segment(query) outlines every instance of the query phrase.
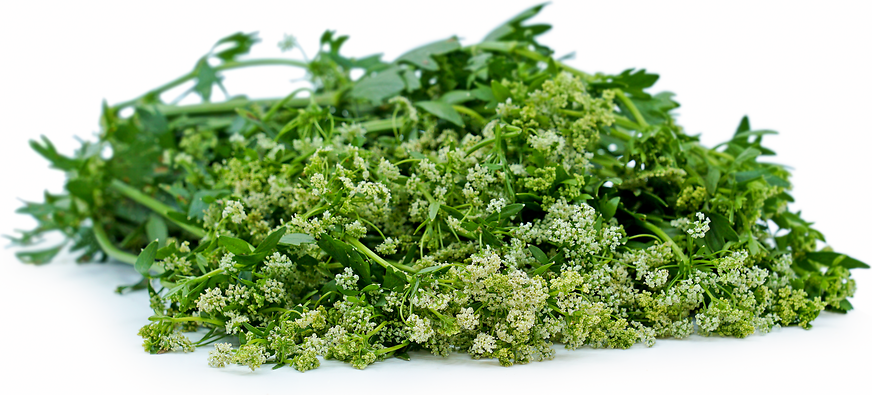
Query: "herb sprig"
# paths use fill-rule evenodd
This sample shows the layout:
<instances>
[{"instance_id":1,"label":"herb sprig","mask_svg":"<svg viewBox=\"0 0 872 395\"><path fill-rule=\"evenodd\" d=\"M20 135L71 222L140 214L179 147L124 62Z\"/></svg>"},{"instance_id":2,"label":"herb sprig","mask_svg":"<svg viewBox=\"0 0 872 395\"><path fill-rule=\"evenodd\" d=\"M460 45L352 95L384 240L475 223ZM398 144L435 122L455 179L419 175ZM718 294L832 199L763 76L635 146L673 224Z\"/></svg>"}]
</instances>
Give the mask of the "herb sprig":
<instances>
[{"instance_id":1,"label":"herb sprig","mask_svg":"<svg viewBox=\"0 0 872 395\"><path fill-rule=\"evenodd\" d=\"M72 157L60 155L46 138L30 145L69 177L64 192L18 210L36 218L38 226L13 240L27 246L48 232L63 232L66 244L17 254L26 263L48 263L64 246L81 253L81 260L115 259L132 264L144 280L118 290L146 289L155 313L140 331L147 352L185 351L215 343L208 363L219 368L228 364L290 366L303 371L319 366L319 356L348 362L358 369L391 356L407 358L410 350L426 349L440 356L456 350L509 365L552 358L554 341L573 349L582 346L623 348L665 337L683 338L693 334L743 337L789 324L807 328L822 310L848 312L855 287L849 271L868 265L818 245L825 237L789 208L790 173L782 166L759 160L775 154L762 143L773 131L753 129L744 117L732 139L711 149L683 131L670 112L679 106L668 92L650 93L659 76L640 69L613 75L583 73L552 58L552 51L535 40L551 26L526 24L543 6L536 6L495 29L479 44L464 46L454 37L416 48L389 63L376 56L349 58L340 52L348 37L328 31L321 38L321 49L312 60L241 59L258 40L257 35L238 33L223 39L185 75L128 102L103 107L99 140L85 143ZM277 64L306 68L313 86L276 99L237 98L211 103L212 89L222 89L222 70ZM203 103L183 106L161 101L161 93L190 81ZM195 343L182 333L200 329L207 333ZM239 346L218 341L235 338ZM289 37L280 46L295 46ZM111 158L100 156L110 146Z\"/></svg>"}]
</instances>

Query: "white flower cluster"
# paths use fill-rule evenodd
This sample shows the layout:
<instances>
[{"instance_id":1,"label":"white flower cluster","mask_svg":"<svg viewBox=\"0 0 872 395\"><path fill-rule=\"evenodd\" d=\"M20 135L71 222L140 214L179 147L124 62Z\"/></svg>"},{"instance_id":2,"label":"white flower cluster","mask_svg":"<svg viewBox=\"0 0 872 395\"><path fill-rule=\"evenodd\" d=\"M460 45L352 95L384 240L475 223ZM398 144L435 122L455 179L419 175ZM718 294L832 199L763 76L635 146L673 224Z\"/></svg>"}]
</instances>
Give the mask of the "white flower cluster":
<instances>
[{"instance_id":1,"label":"white flower cluster","mask_svg":"<svg viewBox=\"0 0 872 395\"><path fill-rule=\"evenodd\" d=\"M496 339L489 334L485 333L479 333L473 341L471 348L469 349L469 353L475 357L479 357L485 354L492 353L496 347Z\"/></svg>"},{"instance_id":2,"label":"white flower cluster","mask_svg":"<svg viewBox=\"0 0 872 395\"><path fill-rule=\"evenodd\" d=\"M505 198L498 198L496 199L491 199L485 211L490 214L496 213L500 213L503 208L508 204Z\"/></svg>"},{"instance_id":3,"label":"white flower cluster","mask_svg":"<svg viewBox=\"0 0 872 395\"><path fill-rule=\"evenodd\" d=\"M479 323L479 319L477 314L475 314L473 308L468 307L466 308L461 308L460 311L456 316L457 322L463 329L473 330L477 327Z\"/></svg>"},{"instance_id":4,"label":"white flower cluster","mask_svg":"<svg viewBox=\"0 0 872 395\"><path fill-rule=\"evenodd\" d=\"M531 226L524 224L518 232L526 231L525 237L534 240L540 244L545 242L568 247L566 254L568 258L574 258L579 256L597 254L601 252L604 247L614 250L619 244L624 232L620 225L603 225L604 232L597 231L595 224L599 216L594 208L585 203L571 204L562 198L546 209L546 215L542 220L538 220Z\"/></svg>"},{"instance_id":5,"label":"white flower cluster","mask_svg":"<svg viewBox=\"0 0 872 395\"><path fill-rule=\"evenodd\" d=\"M231 222L236 224L240 224L248 218L247 214L245 213L243 205L238 201L232 200L228 200L225 204L224 209L222 213L222 218L230 218Z\"/></svg>"},{"instance_id":6,"label":"white flower cluster","mask_svg":"<svg viewBox=\"0 0 872 395\"><path fill-rule=\"evenodd\" d=\"M400 243L398 239L391 237L387 237L383 242L376 247L376 250L380 253L384 255L392 255L397 253L397 249Z\"/></svg>"},{"instance_id":7,"label":"white flower cluster","mask_svg":"<svg viewBox=\"0 0 872 395\"><path fill-rule=\"evenodd\" d=\"M226 305L226 300L222 293L221 289L217 288L210 288L203 292L198 299L197 304L198 309L203 312L210 313L218 311L220 312Z\"/></svg>"},{"instance_id":8,"label":"white flower cluster","mask_svg":"<svg viewBox=\"0 0 872 395\"><path fill-rule=\"evenodd\" d=\"M702 213L698 211L696 214L697 220L693 222L691 226L685 231L693 238L704 238L706 234L710 229L709 225L711 220Z\"/></svg>"},{"instance_id":9,"label":"white flower cluster","mask_svg":"<svg viewBox=\"0 0 872 395\"><path fill-rule=\"evenodd\" d=\"M357 290L357 281L359 280L359 276L349 267L345 267L343 272L336 274L335 278L336 286L348 290Z\"/></svg>"},{"instance_id":10,"label":"white flower cluster","mask_svg":"<svg viewBox=\"0 0 872 395\"><path fill-rule=\"evenodd\" d=\"M435 333L428 319L422 318L415 314L411 314L406 320L406 324L409 331L409 340L418 343L426 343Z\"/></svg>"},{"instance_id":11,"label":"white flower cluster","mask_svg":"<svg viewBox=\"0 0 872 395\"><path fill-rule=\"evenodd\" d=\"M221 368L233 363L234 357L232 345L229 343L224 342L222 343L215 343L215 349L209 352L208 362L210 367Z\"/></svg>"},{"instance_id":12,"label":"white flower cluster","mask_svg":"<svg viewBox=\"0 0 872 395\"><path fill-rule=\"evenodd\" d=\"M544 131L540 130L538 134L532 134L528 139L529 144L535 149L540 151L547 155L549 155L555 152L559 152L563 150L565 145L565 139L552 130Z\"/></svg>"}]
</instances>

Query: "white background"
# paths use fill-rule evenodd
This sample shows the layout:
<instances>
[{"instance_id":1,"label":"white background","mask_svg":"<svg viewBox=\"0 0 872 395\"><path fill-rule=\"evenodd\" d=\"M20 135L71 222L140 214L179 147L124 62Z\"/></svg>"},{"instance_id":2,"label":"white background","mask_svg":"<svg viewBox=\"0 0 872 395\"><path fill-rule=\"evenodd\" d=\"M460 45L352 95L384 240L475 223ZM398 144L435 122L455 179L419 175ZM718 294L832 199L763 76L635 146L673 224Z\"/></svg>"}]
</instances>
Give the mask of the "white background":
<instances>
[{"instance_id":1,"label":"white background","mask_svg":"<svg viewBox=\"0 0 872 395\"><path fill-rule=\"evenodd\" d=\"M499 389L505 393L537 391L630 391L727 393L739 390L811 393L819 390L867 393L872 315L872 278L868 271L854 271L860 289L850 315L822 314L811 331L787 328L745 339L699 338L659 341L652 349L559 351L555 361L501 369L494 361L474 361L460 354L446 360L421 353L408 362L392 359L359 371L331 360L305 375L290 369L249 371L245 368L211 369L206 365L206 351L155 356L142 352L136 332L150 314L145 293L120 296L111 292L117 285L135 282L138 276L124 264L74 264L69 257L39 268L18 263L11 248L0 249L0 301L0 393L141 393L163 391L171 393L200 389L211 392L294 393L302 390L363 393L381 391L444 392ZM781 131L765 144L779 153L773 160L793 167L796 204L837 250L872 264L868 234L872 216L869 209L870 92L870 6L862 2L698 2L555 1L533 20L555 25L541 40L562 55L574 51L578 56L567 63L583 70L615 73L630 67L646 68L662 76L655 89L677 92L679 120L689 134L703 133L703 142L710 146L730 137L742 115L749 114L753 128ZM187 72L218 38L237 31L260 31L264 42L255 48L255 56L280 56L276 44L284 33L296 35L310 56L316 52L318 36L327 28L352 36L344 52L355 57L382 51L388 61L416 46L456 34L468 44L479 40L491 29L534 3L527 1L482 2L445 0L429 2L372 1L268 2L3 2L0 6L0 211L0 234L34 225L27 217L13 214L19 199L39 200L44 189L59 192L64 178L27 147L27 140L46 134L65 153L78 146L73 137L91 138L97 129L100 100L124 101ZM287 67L228 73L226 83L231 94L270 97L284 95L302 73Z\"/></svg>"}]
</instances>

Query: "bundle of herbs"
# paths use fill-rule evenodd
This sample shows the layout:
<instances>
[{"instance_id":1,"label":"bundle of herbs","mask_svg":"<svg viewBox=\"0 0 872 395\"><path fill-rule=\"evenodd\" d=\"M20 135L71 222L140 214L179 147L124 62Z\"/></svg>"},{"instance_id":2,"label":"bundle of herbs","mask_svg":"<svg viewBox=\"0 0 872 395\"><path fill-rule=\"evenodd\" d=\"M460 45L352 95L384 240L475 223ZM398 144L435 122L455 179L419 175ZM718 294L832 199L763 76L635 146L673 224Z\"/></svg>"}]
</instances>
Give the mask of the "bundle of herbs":
<instances>
[{"instance_id":1,"label":"bundle of herbs","mask_svg":"<svg viewBox=\"0 0 872 395\"><path fill-rule=\"evenodd\" d=\"M702 147L697 136L686 135L670 113L678 106L670 93L649 93L658 76L642 70L627 70L617 75L587 74L558 61L536 38L550 27L525 23L542 8L538 5L493 30L481 43L464 47L454 37L417 48L388 63L377 56L350 59L339 52L347 38L328 31L321 38L321 51L310 61L242 58L258 40L257 35L237 33L223 39L185 75L126 103L103 107L99 140L85 142L73 156L61 155L46 138L31 146L69 176L63 194L46 194L43 203L28 203L18 211L35 217L39 226L14 238L16 243L30 246L48 232L63 232L66 242L48 249L18 253L28 263L48 263L63 247L80 254L81 261L114 259L132 264L144 279L117 291L145 289L155 313L140 331L148 352L188 351L214 343L209 360L211 366L276 364L304 371L317 367L321 357L348 362L358 369L389 357L408 358L408 351L425 349L439 356L461 351L475 358L497 358L503 366L552 358L554 342L570 347L626 348L665 337L684 338L693 334L744 337L780 326L809 326L822 310L847 312L856 287L848 270L868 265L818 245L825 237L789 208L790 175L784 167L759 160L775 153L761 144L771 130L753 130L745 117L732 139L713 148ZM222 87L222 71L264 65L304 67L312 85L278 99L233 98L211 103L212 90ZM203 103L192 105L166 104L160 94L189 82ZM291 51L297 44L289 37L279 45Z\"/></svg>"}]
</instances>

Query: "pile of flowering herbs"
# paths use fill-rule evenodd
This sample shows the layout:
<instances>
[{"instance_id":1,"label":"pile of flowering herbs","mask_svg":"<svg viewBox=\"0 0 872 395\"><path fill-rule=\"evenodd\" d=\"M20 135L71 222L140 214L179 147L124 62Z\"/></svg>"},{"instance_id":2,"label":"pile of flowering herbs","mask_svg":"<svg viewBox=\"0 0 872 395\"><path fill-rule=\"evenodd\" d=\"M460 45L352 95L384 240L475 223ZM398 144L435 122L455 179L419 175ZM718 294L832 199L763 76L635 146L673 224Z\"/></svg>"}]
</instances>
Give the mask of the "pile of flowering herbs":
<instances>
[{"instance_id":1,"label":"pile of flowering herbs","mask_svg":"<svg viewBox=\"0 0 872 395\"><path fill-rule=\"evenodd\" d=\"M188 351L212 343L211 366L276 364L305 371L319 366L320 357L344 361L359 369L389 357L408 358L408 350L425 349L440 356L462 351L474 358L496 358L503 366L552 358L554 342L573 349L581 346L623 348L665 337L684 338L693 334L743 337L780 326L798 325L807 329L822 310L847 312L855 286L848 269L869 267L862 262L817 246L824 236L788 208L789 173L781 166L757 160L774 152L761 145L764 136L775 132L751 129L746 117L731 140L709 150L675 124L670 111L679 106L668 93L647 93L658 77L639 69L615 75L586 74L551 58L552 51L534 40L548 25L525 25L539 5L494 30L481 44L463 47L453 38L422 46L388 63L375 56L357 59L339 54L346 36L324 33L319 54L310 63L283 59L239 60L258 40L254 34L236 34L221 40L189 73L130 102L104 108L98 142L85 142L72 158L58 154L48 139L31 145L69 176L64 195L46 194L44 203L28 203L19 211L36 217L39 226L15 239L18 244L31 244L46 232L61 231L68 242L48 249L18 253L23 262L44 263L65 247L80 253L83 261L112 258L133 264L144 279L118 290L147 289L155 314L140 331L148 352ZM275 64L305 67L314 87L274 100L231 99L210 103L214 86L223 90L221 70ZM185 106L164 104L159 95L190 80L204 103ZM292 51L297 45L290 37L279 45ZM207 332L196 342L183 332ZM352 69L365 72L357 81L349 77Z\"/></svg>"}]
</instances>

